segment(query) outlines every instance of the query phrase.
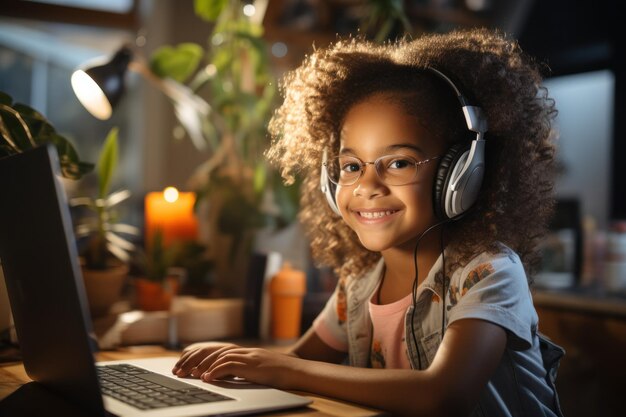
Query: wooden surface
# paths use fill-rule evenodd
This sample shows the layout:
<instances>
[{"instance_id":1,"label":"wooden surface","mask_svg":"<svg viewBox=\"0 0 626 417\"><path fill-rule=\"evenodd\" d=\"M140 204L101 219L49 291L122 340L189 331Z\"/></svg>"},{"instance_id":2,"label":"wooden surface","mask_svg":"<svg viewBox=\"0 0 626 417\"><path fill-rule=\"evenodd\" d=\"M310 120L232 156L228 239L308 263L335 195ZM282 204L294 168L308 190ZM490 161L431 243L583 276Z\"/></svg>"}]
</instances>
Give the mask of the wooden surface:
<instances>
[{"instance_id":1,"label":"wooden surface","mask_svg":"<svg viewBox=\"0 0 626 417\"><path fill-rule=\"evenodd\" d=\"M386 414L381 412L341 401L300 392L295 392L313 400L312 404L305 408L262 414L267 417L275 416L286 417L306 416L311 417L370 417L385 416ZM0 364L0 401L31 380L26 374L23 365L19 362ZM159 348L147 347L137 347L124 350L99 352L96 357L98 361L120 360L138 358L161 356L178 356L179 352L167 351Z\"/></svg>"},{"instance_id":2,"label":"wooden surface","mask_svg":"<svg viewBox=\"0 0 626 417\"><path fill-rule=\"evenodd\" d=\"M591 315L596 315L626 319L626 293L610 293L605 291L600 288L591 287L589 288L575 288L560 290L533 290L533 299L535 306L549 309L567 311L572 311L580 313L588 313Z\"/></svg>"},{"instance_id":3,"label":"wooden surface","mask_svg":"<svg viewBox=\"0 0 626 417\"><path fill-rule=\"evenodd\" d=\"M557 380L557 387L563 412L566 417L580 417L595 416L612 417L623 416L626 409L626 396L623 389L626 372L626 299L617 295L601 297L595 292L587 293L583 291L547 292L541 291L534 294L535 305L539 316L539 329L556 343L562 346L566 352L559 369Z\"/></svg>"}]
</instances>

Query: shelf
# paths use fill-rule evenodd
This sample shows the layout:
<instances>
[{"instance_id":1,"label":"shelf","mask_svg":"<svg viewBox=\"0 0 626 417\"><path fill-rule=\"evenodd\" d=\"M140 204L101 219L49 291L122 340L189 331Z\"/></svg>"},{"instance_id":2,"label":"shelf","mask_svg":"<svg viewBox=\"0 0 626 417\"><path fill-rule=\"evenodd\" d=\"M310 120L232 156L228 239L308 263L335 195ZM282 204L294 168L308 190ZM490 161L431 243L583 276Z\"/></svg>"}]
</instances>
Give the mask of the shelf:
<instances>
[{"instance_id":1,"label":"shelf","mask_svg":"<svg viewBox=\"0 0 626 417\"><path fill-rule=\"evenodd\" d=\"M537 288L533 289L533 300L536 307L573 311L575 312L617 317L626 318L626 292L622 293L610 293L599 288L591 287L587 288L583 287L573 287L566 289L545 289Z\"/></svg>"}]
</instances>

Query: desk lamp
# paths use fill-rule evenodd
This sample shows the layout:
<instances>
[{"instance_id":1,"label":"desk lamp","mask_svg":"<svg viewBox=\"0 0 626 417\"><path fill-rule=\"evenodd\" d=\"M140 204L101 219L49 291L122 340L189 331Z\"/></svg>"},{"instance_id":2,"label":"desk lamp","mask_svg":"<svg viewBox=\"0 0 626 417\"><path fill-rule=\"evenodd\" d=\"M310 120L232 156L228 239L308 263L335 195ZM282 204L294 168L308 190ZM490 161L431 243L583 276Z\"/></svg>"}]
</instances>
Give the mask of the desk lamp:
<instances>
[{"instance_id":1,"label":"desk lamp","mask_svg":"<svg viewBox=\"0 0 626 417\"><path fill-rule=\"evenodd\" d=\"M111 59L107 61L106 58L98 58L89 62L82 68L75 71L71 77L71 82L74 92L81 103L93 116L101 120L106 120L111 117L113 109L117 104L119 100L125 92L125 75L130 63L132 59L132 51L126 46L124 46L115 53Z\"/></svg>"},{"instance_id":2,"label":"desk lamp","mask_svg":"<svg viewBox=\"0 0 626 417\"><path fill-rule=\"evenodd\" d=\"M175 115L194 143L201 149L206 145L203 129L203 125L208 116L211 109L208 103L184 85L168 78L160 78L142 61L135 58L130 46L124 45L112 57L97 58L84 64L71 75L71 84L74 92L81 103L93 116L101 120L106 120L110 118L116 105L125 92L125 75L128 70L138 73L165 94L174 104Z\"/></svg>"}]
</instances>

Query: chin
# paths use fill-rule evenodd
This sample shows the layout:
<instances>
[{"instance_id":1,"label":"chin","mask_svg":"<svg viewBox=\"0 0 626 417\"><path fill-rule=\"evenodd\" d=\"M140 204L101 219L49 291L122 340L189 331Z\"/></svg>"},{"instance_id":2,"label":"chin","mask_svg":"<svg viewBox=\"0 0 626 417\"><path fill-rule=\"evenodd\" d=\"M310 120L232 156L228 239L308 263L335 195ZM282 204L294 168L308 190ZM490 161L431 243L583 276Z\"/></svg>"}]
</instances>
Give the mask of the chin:
<instances>
[{"instance_id":1,"label":"chin","mask_svg":"<svg viewBox=\"0 0 626 417\"><path fill-rule=\"evenodd\" d=\"M416 236L411 236L404 239L390 241L386 239L378 239L374 236L370 236L361 238L359 235L359 240L362 245L368 250L374 252L382 252L393 248L402 250L403 251L408 250L412 251L414 248L416 240Z\"/></svg>"},{"instance_id":2,"label":"chin","mask_svg":"<svg viewBox=\"0 0 626 417\"><path fill-rule=\"evenodd\" d=\"M374 252L381 252L393 246L390 242L386 242L376 238L370 237L363 239L360 236L359 239L360 243L368 250Z\"/></svg>"}]
</instances>

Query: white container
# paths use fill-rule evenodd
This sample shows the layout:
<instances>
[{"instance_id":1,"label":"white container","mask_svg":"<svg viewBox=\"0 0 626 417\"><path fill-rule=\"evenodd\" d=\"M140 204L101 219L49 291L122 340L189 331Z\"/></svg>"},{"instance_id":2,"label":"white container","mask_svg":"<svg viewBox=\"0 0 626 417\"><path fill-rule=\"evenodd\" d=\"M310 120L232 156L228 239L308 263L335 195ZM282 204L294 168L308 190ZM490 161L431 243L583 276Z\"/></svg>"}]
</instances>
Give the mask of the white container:
<instances>
[{"instance_id":1,"label":"white container","mask_svg":"<svg viewBox=\"0 0 626 417\"><path fill-rule=\"evenodd\" d=\"M614 231L609 234L607 240L607 256L604 268L605 285L607 290L616 291L626 290L626 233L619 231Z\"/></svg>"}]
</instances>

